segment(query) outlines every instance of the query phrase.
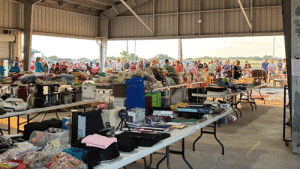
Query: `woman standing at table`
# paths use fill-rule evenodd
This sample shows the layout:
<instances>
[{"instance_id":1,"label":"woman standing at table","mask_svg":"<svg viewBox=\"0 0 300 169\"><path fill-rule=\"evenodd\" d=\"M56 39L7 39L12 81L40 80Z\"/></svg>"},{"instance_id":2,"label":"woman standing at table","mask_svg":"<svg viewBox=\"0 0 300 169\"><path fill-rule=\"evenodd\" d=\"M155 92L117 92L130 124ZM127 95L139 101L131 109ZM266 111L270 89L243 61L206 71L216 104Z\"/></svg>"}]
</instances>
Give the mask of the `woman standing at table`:
<instances>
[{"instance_id":1,"label":"woman standing at table","mask_svg":"<svg viewBox=\"0 0 300 169\"><path fill-rule=\"evenodd\" d=\"M181 73L183 70L183 68L181 66L179 61L177 60L175 63L175 68L177 73Z\"/></svg>"},{"instance_id":2,"label":"woman standing at table","mask_svg":"<svg viewBox=\"0 0 300 169\"><path fill-rule=\"evenodd\" d=\"M232 73L234 73L232 75L234 79L238 80L240 77L240 72L242 71L240 65L240 61L236 61L234 66L233 69Z\"/></svg>"}]
</instances>

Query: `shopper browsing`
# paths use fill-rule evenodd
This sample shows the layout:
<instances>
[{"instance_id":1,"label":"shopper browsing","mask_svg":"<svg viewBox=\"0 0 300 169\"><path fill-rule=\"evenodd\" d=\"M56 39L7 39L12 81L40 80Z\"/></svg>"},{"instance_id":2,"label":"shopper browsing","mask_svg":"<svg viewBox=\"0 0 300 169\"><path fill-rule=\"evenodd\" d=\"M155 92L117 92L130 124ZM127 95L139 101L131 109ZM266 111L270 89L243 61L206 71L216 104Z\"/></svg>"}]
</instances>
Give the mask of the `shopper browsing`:
<instances>
[{"instance_id":1,"label":"shopper browsing","mask_svg":"<svg viewBox=\"0 0 300 169\"><path fill-rule=\"evenodd\" d=\"M15 63L11 66L10 67L8 71L9 75L13 73L19 73L20 71L20 67L16 64L18 63Z\"/></svg>"},{"instance_id":2,"label":"shopper browsing","mask_svg":"<svg viewBox=\"0 0 300 169\"><path fill-rule=\"evenodd\" d=\"M188 62L187 62L185 67L184 68L184 73L189 74L191 70L191 69Z\"/></svg>"},{"instance_id":3,"label":"shopper browsing","mask_svg":"<svg viewBox=\"0 0 300 169\"><path fill-rule=\"evenodd\" d=\"M50 69L49 73L55 73L55 64L53 63Z\"/></svg>"},{"instance_id":4,"label":"shopper browsing","mask_svg":"<svg viewBox=\"0 0 300 169\"><path fill-rule=\"evenodd\" d=\"M42 59L39 57L36 58L35 69L35 73L42 73L44 70L44 68L41 62L42 62Z\"/></svg>"},{"instance_id":5,"label":"shopper browsing","mask_svg":"<svg viewBox=\"0 0 300 169\"><path fill-rule=\"evenodd\" d=\"M276 71L275 73L276 69L276 64L274 64L274 60L272 59L271 58L270 63L268 66L269 77L269 81L270 83L270 79L276 75Z\"/></svg>"},{"instance_id":6,"label":"shopper browsing","mask_svg":"<svg viewBox=\"0 0 300 169\"><path fill-rule=\"evenodd\" d=\"M130 68L129 61L127 60L125 60L124 67L123 69L125 70L129 70Z\"/></svg>"},{"instance_id":7,"label":"shopper browsing","mask_svg":"<svg viewBox=\"0 0 300 169\"><path fill-rule=\"evenodd\" d=\"M240 67L240 61L236 61L234 66L233 69L232 73L234 73L232 75L234 79L238 80L240 77L241 71L242 71Z\"/></svg>"},{"instance_id":8,"label":"shopper browsing","mask_svg":"<svg viewBox=\"0 0 300 169\"><path fill-rule=\"evenodd\" d=\"M277 68L279 73L281 74L282 72L283 64L281 59L279 59L279 62L277 64Z\"/></svg>"},{"instance_id":9,"label":"shopper browsing","mask_svg":"<svg viewBox=\"0 0 300 169\"><path fill-rule=\"evenodd\" d=\"M5 72L4 65L4 61L2 60L0 60L0 76L4 76L4 70Z\"/></svg>"},{"instance_id":10,"label":"shopper browsing","mask_svg":"<svg viewBox=\"0 0 300 169\"><path fill-rule=\"evenodd\" d=\"M268 75L268 68L269 64L267 59L264 60L266 61L262 63L261 69L265 71L265 73L266 71Z\"/></svg>"},{"instance_id":11,"label":"shopper browsing","mask_svg":"<svg viewBox=\"0 0 300 169\"><path fill-rule=\"evenodd\" d=\"M132 72L136 70L136 67L134 62L133 61L130 67L130 71Z\"/></svg>"},{"instance_id":12,"label":"shopper browsing","mask_svg":"<svg viewBox=\"0 0 300 169\"><path fill-rule=\"evenodd\" d=\"M181 66L179 61L177 60L175 64L175 68L177 73L181 73L183 70Z\"/></svg>"},{"instance_id":13,"label":"shopper browsing","mask_svg":"<svg viewBox=\"0 0 300 169\"><path fill-rule=\"evenodd\" d=\"M117 59L117 62L115 64L115 71L122 71L122 62L121 64L120 59Z\"/></svg>"},{"instance_id":14,"label":"shopper browsing","mask_svg":"<svg viewBox=\"0 0 300 169\"><path fill-rule=\"evenodd\" d=\"M231 67L228 63L228 61L225 61L225 63L222 67L222 74L224 78L227 77L228 77L228 76L231 71Z\"/></svg>"}]
</instances>

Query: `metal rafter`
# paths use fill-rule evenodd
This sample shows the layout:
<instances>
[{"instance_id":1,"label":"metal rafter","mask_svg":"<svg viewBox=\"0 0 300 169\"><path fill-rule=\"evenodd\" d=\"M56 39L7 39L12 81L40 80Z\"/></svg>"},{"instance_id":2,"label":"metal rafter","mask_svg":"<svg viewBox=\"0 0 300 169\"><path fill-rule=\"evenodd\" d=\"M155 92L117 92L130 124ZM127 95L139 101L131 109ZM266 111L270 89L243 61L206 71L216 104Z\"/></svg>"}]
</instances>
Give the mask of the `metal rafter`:
<instances>
[{"instance_id":1,"label":"metal rafter","mask_svg":"<svg viewBox=\"0 0 300 169\"><path fill-rule=\"evenodd\" d=\"M110 1L112 0L93 0L93 1L101 3L107 5L115 6L116 4L117 3Z\"/></svg>"},{"instance_id":2,"label":"metal rafter","mask_svg":"<svg viewBox=\"0 0 300 169\"><path fill-rule=\"evenodd\" d=\"M152 32L153 35L154 33L148 25L136 14L133 10L124 0L120 0L124 5L127 9L128 7L128 11L129 9L137 19L151 32Z\"/></svg>"},{"instance_id":3,"label":"metal rafter","mask_svg":"<svg viewBox=\"0 0 300 169\"><path fill-rule=\"evenodd\" d=\"M104 5L101 5L96 3L80 0L66 0L64 1L68 2L84 6L89 7L90 7L98 9L105 10L108 8Z\"/></svg>"},{"instance_id":4,"label":"metal rafter","mask_svg":"<svg viewBox=\"0 0 300 169\"><path fill-rule=\"evenodd\" d=\"M247 21L250 28L252 31L252 26L246 13L242 4L240 0L237 0L237 2L238 2L243 13L245 17L246 21Z\"/></svg>"}]
</instances>

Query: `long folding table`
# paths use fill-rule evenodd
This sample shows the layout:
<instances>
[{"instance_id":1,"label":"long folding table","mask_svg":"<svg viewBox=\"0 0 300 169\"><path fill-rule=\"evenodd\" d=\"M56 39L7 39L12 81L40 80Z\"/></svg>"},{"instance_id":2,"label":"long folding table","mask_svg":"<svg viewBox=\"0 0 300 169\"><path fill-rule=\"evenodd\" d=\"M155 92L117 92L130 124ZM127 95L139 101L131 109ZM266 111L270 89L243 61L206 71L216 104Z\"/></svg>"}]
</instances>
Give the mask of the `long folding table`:
<instances>
[{"instance_id":1,"label":"long folding table","mask_svg":"<svg viewBox=\"0 0 300 169\"><path fill-rule=\"evenodd\" d=\"M3 136L3 134L2 130L7 131L9 135L11 132L10 118L13 117L17 116L17 133L21 132L20 131L19 126L23 124L27 123L38 116L39 115L45 113L46 116L46 113L54 110L58 119L58 115L56 110L62 109L79 106L88 104L99 103L100 101L96 99L94 100L88 100L72 103L68 104L64 104L56 106L41 108L29 109L29 110L13 112L7 112L6 114L2 115L0 115L0 119L3 119L8 118L8 129L0 129L0 132ZM23 115L27 115L27 119L26 122L20 123L20 116L22 116ZM30 115L34 113L38 113L35 116L30 118Z\"/></svg>"},{"instance_id":2,"label":"long folding table","mask_svg":"<svg viewBox=\"0 0 300 169\"><path fill-rule=\"evenodd\" d=\"M217 98L225 99L230 103L231 107L235 113L238 119L238 114L236 110L238 110L240 113L241 118L242 116L242 112L237 106L239 102L237 100L237 96L238 96L243 92L235 92L237 93L223 94L200 94L192 93L192 96L197 97L209 97L213 98L214 101Z\"/></svg>"},{"instance_id":3,"label":"long folding table","mask_svg":"<svg viewBox=\"0 0 300 169\"><path fill-rule=\"evenodd\" d=\"M175 129L170 132L171 135L172 136L164 140L163 140L151 147L140 147L133 151L129 153L121 152L119 157L117 159L107 162L103 162L99 165L94 168L97 169L109 169L126 168L126 165L130 164L140 159L144 159L145 168L150 169L152 162L152 156L157 151L161 149L166 148L166 152L161 160L157 164L156 168L159 168L159 166L166 158L167 164L167 168L169 169L171 168L170 163L170 154L177 154L182 155L183 159L188 166L188 168L192 169L193 167L189 163L185 157L185 138L199 130L203 131L202 129L213 123L215 125L218 120L232 113L232 109L230 109L225 112L219 115L215 115L203 122L192 125L183 129ZM170 150L170 145L181 140L182 150L180 151L176 151ZM224 155L224 147L221 142L217 139L216 134L216 126L214 134L215 137L222 147L222 152ZM150 164L147 164L145 157L150 155ZM195 143L201 138L202 134L199 139L199 136L194 143Z\"/></svg>"}]
</instances>

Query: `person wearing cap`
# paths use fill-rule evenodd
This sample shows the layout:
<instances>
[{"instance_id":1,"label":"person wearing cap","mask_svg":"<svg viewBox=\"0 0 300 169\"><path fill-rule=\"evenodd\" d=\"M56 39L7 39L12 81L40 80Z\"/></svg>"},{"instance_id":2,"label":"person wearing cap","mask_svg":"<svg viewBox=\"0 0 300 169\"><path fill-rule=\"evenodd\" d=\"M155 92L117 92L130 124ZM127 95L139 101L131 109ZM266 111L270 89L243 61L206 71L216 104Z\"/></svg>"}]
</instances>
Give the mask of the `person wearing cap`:
<instances>
[{"instance_id":1,"label":"person wearing cap","mask_svg":"<svg viewBox=\"0 0 300 169\"><path fill-rule=\"evenodd\" d=\"M15 73L19 73L20 72L20 68L15 61L14 63L11 67L10 65L9 71L8 69L9 74Z\"/></svg>"},{"instance_id":2,"label":"person wearing cap","mask_svg":"<svg viewBox=\"0 0 300 169\"><path fill-rule=\"evenodd\" d=\"M13 65L17 65L19 68L19 58L17 57L15 57L15 59L13 63Z\"/></svg>"},{"instance_id":3,"label":"person wearing cap","mask_svg":"<svg viewBox=\"0 0 300 169\"><path fill-rule=\"evenodd\" d=\"M281 59L279 59L279 62L277 64L277 68L279 73L281 74L282 72L283 64Z\"/></svg>"},{"instance_id":4,"label":"person wearing cap","mask_svg":"<svg viewBox=\"0 0 300 169\"><path fill-rule=\"evenodd\" d=\"M43 60L39 57L36 58L35 69L35 73L42 73L44 70L44 68L41 62Z\"/></svg>"}]
</instances>

